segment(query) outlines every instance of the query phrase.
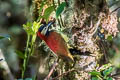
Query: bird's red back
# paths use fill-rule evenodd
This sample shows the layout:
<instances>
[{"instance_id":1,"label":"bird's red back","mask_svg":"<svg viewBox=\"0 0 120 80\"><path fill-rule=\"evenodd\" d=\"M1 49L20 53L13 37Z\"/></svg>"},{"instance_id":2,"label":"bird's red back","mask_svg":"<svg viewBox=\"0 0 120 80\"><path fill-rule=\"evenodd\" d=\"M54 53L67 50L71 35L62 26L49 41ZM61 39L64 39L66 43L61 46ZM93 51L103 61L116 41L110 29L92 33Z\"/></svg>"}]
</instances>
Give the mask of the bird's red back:
<instances>
[{"instance_id":1,"label":"bird's red back","mask_svg":"<svg viewBox=\"0 0 120 80\"><path fill-rule=\"evenodd\" d=\"M43 36L42 34L38 32L38 36L43 40L44 40L50 49L57 55L62 57L62 58L66 57L64 58L69 58L73 60L72 56L69 51L67 47L67 45L65 41L60 34L54 31L51 31L48 36Z\"/></svg>"}]
</instances>

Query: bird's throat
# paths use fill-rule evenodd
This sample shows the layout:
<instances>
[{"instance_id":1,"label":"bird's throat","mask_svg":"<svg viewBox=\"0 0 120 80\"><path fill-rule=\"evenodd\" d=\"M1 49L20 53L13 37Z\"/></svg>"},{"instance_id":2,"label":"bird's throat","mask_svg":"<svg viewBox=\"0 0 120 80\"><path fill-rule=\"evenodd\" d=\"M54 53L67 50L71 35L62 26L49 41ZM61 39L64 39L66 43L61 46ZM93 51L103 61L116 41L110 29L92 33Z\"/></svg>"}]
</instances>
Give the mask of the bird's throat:
<instances>
[{"instance_id":1,"label":"bird's throat","mask_svg":"<svg viewBox=\"0 0 120 80\"><path fill-rule=\"evenodd\" d=\"M38 32L37 34L40 38L40 39L45 41L46 39L46 35L45 37L42 33L41 35L41 32Z\"/></svg>"}]
</instances>

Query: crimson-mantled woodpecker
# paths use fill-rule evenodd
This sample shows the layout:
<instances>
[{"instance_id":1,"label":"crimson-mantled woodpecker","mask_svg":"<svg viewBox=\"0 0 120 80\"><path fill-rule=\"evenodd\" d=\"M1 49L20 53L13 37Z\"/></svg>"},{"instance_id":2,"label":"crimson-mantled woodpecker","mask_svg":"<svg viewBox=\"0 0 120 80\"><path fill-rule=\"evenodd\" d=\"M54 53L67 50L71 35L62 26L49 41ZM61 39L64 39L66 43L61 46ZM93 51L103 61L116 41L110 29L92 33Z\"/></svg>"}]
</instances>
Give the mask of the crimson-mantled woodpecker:
<instances>
[{"instance_id":1,"label":"crimson-mantled woodpecker","mask_svg":"<svg viewBox=\"0 0 120 80\"><path fill-rule=\"evenodd\" d=\"M48 46L57 56L62 58L63 60L67 60L65 59L69 60L69 59L73 61L74 61L72 56L69 51L66 43L62 36L60 34L53 30L51 30L50 32L49 27L55 22L51 21L49 22L47 23L49 24L45 24L40 27L37 33L37 34L40 38L40 39L45 41L45 42Z\"/></svg>"}]
</instances>

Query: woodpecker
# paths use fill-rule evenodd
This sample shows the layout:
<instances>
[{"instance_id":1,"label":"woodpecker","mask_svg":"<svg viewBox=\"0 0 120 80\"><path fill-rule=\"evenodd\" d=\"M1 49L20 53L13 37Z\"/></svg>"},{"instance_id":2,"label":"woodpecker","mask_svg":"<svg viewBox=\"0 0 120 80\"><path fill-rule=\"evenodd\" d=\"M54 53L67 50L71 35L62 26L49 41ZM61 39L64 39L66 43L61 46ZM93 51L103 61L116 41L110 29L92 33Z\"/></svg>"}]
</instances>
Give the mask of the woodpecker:
<instances>
[{"instance_id":1,"label":"woodpecker","mask_svg":"<svg viewBox=\"0 0 120 80\"><path fill-rule=\"evenodd\" d=\"M55 31L56 30L52 30L48 29L50 28L53 23L54 25L54 21L50 21L50 22L47 23L49 24L45 24L40 27L37 33L38 36L42 41L43 39L46 44L53 52L54 53L59 57L63 59L64 60L69 60L74 61L73 57L70 53L68 49L67 44L64 39L61 35L61 34Z\"/></svg>"}]
</instances>

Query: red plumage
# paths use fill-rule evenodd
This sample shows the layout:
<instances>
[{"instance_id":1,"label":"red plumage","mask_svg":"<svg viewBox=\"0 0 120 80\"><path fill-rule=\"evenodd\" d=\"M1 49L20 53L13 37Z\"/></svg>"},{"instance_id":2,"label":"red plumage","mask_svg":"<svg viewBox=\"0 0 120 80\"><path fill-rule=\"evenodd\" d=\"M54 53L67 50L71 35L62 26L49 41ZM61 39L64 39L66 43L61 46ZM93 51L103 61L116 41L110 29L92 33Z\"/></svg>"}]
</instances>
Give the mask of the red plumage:
<instances>
[{"instance_id":1,"label":"red plumage","mask_svg":"<svg viewBox=\"0 0 120 80\"><path fill-rule=\"evenodd\" d=\"M49 34L50 35L45 36L40 33L42 32L38 32L38 37L39 35L40 39L44 40L50 49L57 55L64 59L69 59L73 60L73 58L69 51L66 43L62 36L58 33L54 31L50 31Z\"/></svg>"}]
</instances>

